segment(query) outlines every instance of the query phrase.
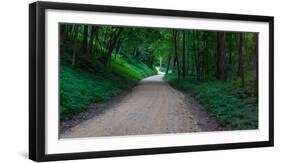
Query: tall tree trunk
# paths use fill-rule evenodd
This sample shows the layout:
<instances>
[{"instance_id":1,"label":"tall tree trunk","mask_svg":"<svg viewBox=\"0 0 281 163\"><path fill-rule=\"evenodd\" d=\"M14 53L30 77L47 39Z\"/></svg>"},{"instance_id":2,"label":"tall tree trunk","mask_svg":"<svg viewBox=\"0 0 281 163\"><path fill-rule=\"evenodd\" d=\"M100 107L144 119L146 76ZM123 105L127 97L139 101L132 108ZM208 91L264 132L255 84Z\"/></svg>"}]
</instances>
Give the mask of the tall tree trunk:
<instances>
[{"instance_id":1,"label":"tall tree trunk","mask_svg":"<svg viewBox=\"0 0 281 163\"><path fill-rule=\"evenodd\" d=\"M177 66L177 70L178 78L180 78L180 72L181 74L180 69L180 67L178 59L177 46L177 30L173 30L174 45L175 56L174 60L175 58L175 62Z\"/></svg>"},{"instance_id":2,"label":"tall tree trunk","mask_svg":"<svg viewBox=\"0 0 281 163\"><path fill-rule=\"evenodd\" d=\"M111 60L112 54L113 51L116 46L116 44L122 32L123 28L117 27L113 33L112 34L107 45L107 51L105 64L109 65Z\"/></svg>"},{"instance_id":3,"label":"tall tree trunk","mask_svg":"<svg viewBox=\"0 0 281 163\"><path fill-rule=\"evenodd\" d=\"M224 81L228 80L227 79L227 60L226 55L225 40L225 32L222 32L220 38L221 36L220 40L221 48L221 65L222 71L221 69L222 75L223 82Z\"/></svg>"},{"instance_id":4,"label":"tall tree trunk","mask_svg":"<svg viewBox=\"0 0 281 163\"><path fill-rule=\"evenodd\" d=\"M187 37L186 43L187 41L186 55L186 64L187 62L186 70L187 76L189 74L190 62L189 48L188 40L190 39L188 39L189 35L188 30L187 32L187 36L186 39Z\"/></svg>"},{"instance_id":5,"label":"tall tree trunk","mask_svg":"<svg viewBox=\"0 0 281 163\"><path fill-rule=\"evenodd\" d=\"M88 40L88 25L84 25L83 37L82 44L82 52L85 56L87 52Z\"/></svg>"},{"instance_id":6,"label":"tall tree trunk","mask_svg":"<svg viewBox=\"0 0 281 163\"><path fill-rule=\"evenodd\" d=\"M233 34L230 34L230 41L229 54L229 64L231 65L233 62L233 45L234 39L233 38Z\"/></svg>"},{"instance_id":7,"label":"tall tree trunk","mask_svg":"<svg viewBox=\"0 0 281 163\"><path fill-rule=\"evenodd\" d=\"M203 79L207 77L208 73L208 50L209 50L207 46L208 41L207 34L206 32L203 32L203 37L202 41L203 45L201 45L203 50L202 55L201 53L202 58L201 56L201 61L202 75L201 75Z\"/></svg>"},{"instance_id":8,"label":"tall tree trunk","mask_svg":"<svg viewBox=\"0 0 281 163\"><path fill-rule=\"evenodd\" d=\"M220 42L221 44L221 39L220 34L221 36L220 32L217 32L217 50L216 65L216 78L217 80L221 80L221 46Z\"/></svg>"},{"instance_id":9,"label":"tall tree trunk","mask_svg":"<svg viewBox=\"0 0 281 163\"><path fill-rule=\"evenodd\" d=\"M186 66L185 63L186 63L185 59L186 61L185 56L186 58L185 51L186 51L185 46L185 31L184 30L182 31L183 37L183 43L182 41L183 45L183 49L182 60L182 77L185 78L186 72Z\"/></svg>"},{"instance_id":10,"label":"tall tree trunk","mask_svg":"<svg viewBox=\"0 0 281 163\"><path fill-rule=\"evenodd\" d=\"M254 87L255 91L254 89L256 96L258 93L258 78L257 80L258 76L258 55L259 43L259 39L258 41L259 37L259 34L257 33L255 33L255 38L254 36L255 40L255 68L256 76L254 85L255 89Z\"/></svg>"},{"instance_id":11,"label":"tall tree trunk","mask_svg":"<svg viewBox=\"0 0 281 163\"><path fill-rule=\"evenodd\" d=\"M240 33L239 35L240 39L239 44L239 48L238 63L239 61L238 73L241 78L241 84L244 89L245 85L244 72L243 60L244 46L244 42L243 33Z\"/></svg>"},{"instance_id":12,"label":"tall tree trunk","mask_svg":"<svg viewBox=\"0 0 281 163\"><path fill-rule=\"evenodd\" d=\"M166 70L166 74L170 73L169 72L170 65L171 59L172 58L171 55L171 53L168 58L168 61Z\"/></svg>"},{"instance_id":13,"label":"tall tree trunk","mask_svg":"<svg viewBox=\"0 0 281 163\"><path fill-rule=\"evenodd\" d=\"M95 36L99 35L98 34L98 32L99 26L92 26L90 37L90 39L87 51L87 57L89 57L91 53L92 54L95 55L93 54L95 46L94 41Z\"/></svg>"},{"instance_id":14,"label":"tall tree trunk","mask_svg":"<svg viewBox=\"0 0 281 163\"><path fill-rule=\"evenodd\" d=\"M72 62L72 66L74 66L76 62L77 52L77 43L78 39L79 25L74 25L74 29L73 33L74 31L73 40L73 47Z\"/></svg>"},{"instance_id":15,"label":"tall tree trunk","mask_svg":"<svg viewBox=\"0 0 281 163\"><path fill-rule=\"evenodd\" d=\"M196 34L196 44L197 42L196 46L196 50L197 62L196 70L197 68L196 72L197 70L197 80L200 81L201 79L201 70L202 72L201 67L202 63L201 62L201 52L198 50L200 50L199 43L199 31L197 31Z\"/></svg>"},{"instance_id":16,"label":"tall tree trunk","mask_svg":"<svg viewBox=\"0 0 281 163\"><path fill-rule=\"evenodd\" d=\"M193 66L193 72L196 72L197 75L197 65L198 61L197 60L196 45L196 36L195 38L196 34L194 30L193 31L193 38L192 36L193 40L193 61L194 59Z\"/></svg>"},{"instance_id":17,"label":"tall tree trunk","mask_svg":"<svg viewBox=\"0 0 281 163\"><path fill-rule=\"evenodd\" d=\"M217 36L218 37L217 40L217 63L216 61L217 67L217 74L216 76L218 80L221 80L226 81L227 79L227 60L226 56L225 39L225 33L223 32L219 32Z\"/></svg>"},{"instance_id":18,"label":"tall tree trunk","mask_svg":"<svg viewBox=\"0 0 281 163\"><path fill-rule=\"evenodd\" d=\"M175 72L176 72L176 59L175 54L173 54L172 61L173 62L172 65L172 71Z\"/></svg>"},{"instance_id":19,"label":"tall tree trunk","mask_svg":"<svg viewBox=\"0 0 281 163\"><path fill-rule=\"evenodd\" d=\"M64 47L66 46L64 46L66 39L67 36L66 33L67 32L66 29L67 26L63 24L61 24L60 27L60 53L61 55L64 51Z\"/></svg>"},{"instance_id":20,"label":"tall tree trunk","mask_svg":"<svg viewBox=\"0 0 281 163\"><path fill-rule=\"evenodd\" d=\"M205 42L206 46L206 57L205 55L206 59L205 69L206 71L206 77L209 78L210 72L209 64L211 63L209 63L210 57L210 51L208 49L210 46L208 41L206 38Z\"/></svg>"}]
</instances>

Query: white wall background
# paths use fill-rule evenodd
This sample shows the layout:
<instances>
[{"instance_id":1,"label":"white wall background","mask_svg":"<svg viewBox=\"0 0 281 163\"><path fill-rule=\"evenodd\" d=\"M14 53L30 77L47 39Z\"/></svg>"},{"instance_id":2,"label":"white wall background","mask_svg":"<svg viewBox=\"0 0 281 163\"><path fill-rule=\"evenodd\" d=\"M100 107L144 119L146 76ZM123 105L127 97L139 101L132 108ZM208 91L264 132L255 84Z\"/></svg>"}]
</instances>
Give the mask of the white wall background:
<instances>
[{"instance_id":1,"label":"white wall background","mask_svg":"<svg viewBox=\"0 0 281 163\"><path fill-rule=\"evenodd\" d=\"M29 0L7 0L1 1L0 10L0 22L1 20L0 30L0 96L0 162L32 162L27 159L28 143L28 4L34 1ZM280 128L281 120L281 112L279 108L281 107L281 84L281 74L279 71L281 68L281 55L281 48L280 44L281 40L281 16L280 5L277 0L196 0L173 0L171 1L157 0L69 0L65 1L61 0L56 0L63 2L87 3L96 4L143 7L173 9L216 12L247 14L251 14L275 16L275 147L267 148L244 149L187 153L141 156L110 158L91 160L80 160L75 162L91 162L95 161L99 163L116 162L128 163L135 162L212 162L220 163L256 162L277 162L281 160L281 140L280 142L281 132ZM76 161L67 161L71 163Z\"/></svg>"}]
</instances>

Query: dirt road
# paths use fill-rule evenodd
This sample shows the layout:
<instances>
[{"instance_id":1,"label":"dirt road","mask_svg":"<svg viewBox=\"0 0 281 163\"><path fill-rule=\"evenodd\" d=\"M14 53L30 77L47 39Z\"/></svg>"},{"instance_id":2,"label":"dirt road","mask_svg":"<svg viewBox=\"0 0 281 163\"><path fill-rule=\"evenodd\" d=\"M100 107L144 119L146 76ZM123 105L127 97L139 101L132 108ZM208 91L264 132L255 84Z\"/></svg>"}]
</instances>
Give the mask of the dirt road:
<instances>
[{"instance_id":1,"label":"dirt road","mask_svg":"<svg viewBox=\"0 0 281 163\"><path fill-rule=\"evenodd\" d=\"M186 95L180 91L173 88L162 80L163 74L159 74L142 80L138 85L119 102L103 112L102 114L99 114L77 125L60 135L60 138L94 137L103 136L141 135L148 134L178 133L202 131L203 130L221 130L221 129L214 119L207 115L198 104L194 104L194 100L186 99Z\"/></svg>"}]
</instances>

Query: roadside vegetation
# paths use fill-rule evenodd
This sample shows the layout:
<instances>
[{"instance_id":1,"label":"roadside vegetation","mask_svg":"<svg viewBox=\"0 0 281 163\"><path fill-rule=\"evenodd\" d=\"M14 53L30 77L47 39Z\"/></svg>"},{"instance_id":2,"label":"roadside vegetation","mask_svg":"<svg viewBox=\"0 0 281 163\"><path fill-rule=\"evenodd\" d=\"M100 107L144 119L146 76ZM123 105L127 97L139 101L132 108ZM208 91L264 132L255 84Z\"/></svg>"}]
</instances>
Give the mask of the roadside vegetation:
<instances>
[{"instance_id":1,"label":"roadside vegetation","mask_svg":"<svg viewBox=\"0 0 281 163\"><path fill-rule=\"evenodd\" d=\"M130 59L129 61L120 58L112 61L112 68L101 67L97 70L87 69L86 70L78 67L74 68L68 64L61 64L60 69L60 100L61 104L60 115L61 119L66 119L70 118L74 115L86 109L91 103L98 102L106 101L110 99L115 96L119 95L122 91L127 90L135 85L137 81L148 76L156 74L155 72L144 64L135 60Z\"/></svg>"},{"instance_id":2,"label":"roadside vegetation","mask_svg":"<svg viewBox=\"0 0 281 163\"><path fill-rule=\"evenodd\" d=\"M255 129L258 127L257 99L255 95L253 85L251 84L254 80L254 76L247 78L245 82L245 90L240 87L241 83L240 80L234 80L230 82L226 83L219 81L197 81L195 77L189 77L182 79L178 79L176 74L170 74L165 76L164 80L165 80L174 86L185 91L191 92L193 96L200 104L204 106L211 115L215 117L222 126L227 130Z\"/></svg>"}]
</instances>

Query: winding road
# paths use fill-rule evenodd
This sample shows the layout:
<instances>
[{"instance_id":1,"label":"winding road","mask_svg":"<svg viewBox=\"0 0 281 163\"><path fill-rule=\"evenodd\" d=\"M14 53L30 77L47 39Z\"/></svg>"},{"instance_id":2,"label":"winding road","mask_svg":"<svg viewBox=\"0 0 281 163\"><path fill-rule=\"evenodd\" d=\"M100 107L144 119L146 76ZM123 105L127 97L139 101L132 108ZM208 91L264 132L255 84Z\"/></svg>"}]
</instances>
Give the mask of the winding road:
<instances>
[{"instance_id":1,"label":"winding road","mask_svg":"<svg viewBox=\"0 0 281 163\"><path fill-rule=\"evenodd\" d=\"M174 133L181 133L202 131L211 130L221 130L221 129L215 120L211 118L203 111L195 111L193 110L201 107L197 104L194 104L194 101L187 99L185 94L171 86L162 80L164 74L158 74L141 80L138 85L134 88L120 101L109 109L106 109L102 114L98 114L95 116L78 124L60 135L60 138L74 138L89 137L112 136L135 135L155 134Z\"/></svg>"}]
</instances>

